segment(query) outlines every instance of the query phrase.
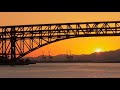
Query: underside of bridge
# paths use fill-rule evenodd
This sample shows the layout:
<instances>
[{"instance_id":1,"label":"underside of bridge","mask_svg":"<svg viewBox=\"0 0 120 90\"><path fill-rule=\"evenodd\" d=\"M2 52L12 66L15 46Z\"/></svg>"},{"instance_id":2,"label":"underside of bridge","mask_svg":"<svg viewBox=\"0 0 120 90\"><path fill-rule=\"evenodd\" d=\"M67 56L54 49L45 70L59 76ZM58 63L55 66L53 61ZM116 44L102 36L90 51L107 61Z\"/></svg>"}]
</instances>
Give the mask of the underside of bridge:
<instances>
[{"instance_id":1,"label":"underside of bridge","mask_svg":"<svg viewBox=\"0 0 120 90\"><path fill-rule=\"evenodd\" d=\"M10 62L15 64L15 62L31 52L49 44L55 42L62 40L79 37L89 37L106 36L120 36L120 21L104 21L102 22L87 22L69 23L64 23L48 24L24 25L6 26L0 26L0 56L2 57L9 58L7 59L11 61Z\"/></svg>"}]
</instances>

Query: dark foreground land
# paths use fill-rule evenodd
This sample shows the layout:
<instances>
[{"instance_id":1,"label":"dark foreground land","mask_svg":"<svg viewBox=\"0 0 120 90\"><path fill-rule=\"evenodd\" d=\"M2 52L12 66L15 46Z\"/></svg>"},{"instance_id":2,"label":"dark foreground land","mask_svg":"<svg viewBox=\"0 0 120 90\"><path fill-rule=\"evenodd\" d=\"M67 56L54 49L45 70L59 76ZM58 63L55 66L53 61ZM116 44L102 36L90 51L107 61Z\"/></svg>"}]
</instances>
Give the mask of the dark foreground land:
<instances>
[{"instance_id":1,"label":"dark foreground land","mask_svg":"<svg viewBox=\"0 0 120 90\"><path fill-rule=\"evenodd\" d=\"M86 60L82 61L49 61L51 60L47 61L43 61L33 60L25 59L27 60L22 59L21 60L17 60L17 62L13 63L12 63L8 60L0 60L0 65L26 65L40 63L120 63L120 61L116 60L118 61L113 60L101 61L102 60L98 61L91 61L93 60L86 61L88 60L84 61Z\"/></svg>"},{"instance_id":2,"label":"dark foreground land","mask_svg":"<svg viewBox=\"0 0 120 90\"><path fill-rule=\"evenodd\" d=\"M33 62L32 61L28 59L24 60L25 59L16 60L16 62L11 62L11 60L7 59L0 59L0 65L24 65L35 64L37 63Z\"/></svg>"},{"instance_id":3,"label":"dark foreground land","mask_svg":"<svg viewBox=\"0 0 120 90\"><path fill-rule=\"evenodd\" d=\"M120 63L120 61L38 61L40 62L35 62L38 63Z\"/></svg>"},{"instance_id":4,"label":"dark foreground land","mask_svg":"<svg viewBox=\"0 0 120 90\"><path fill-rule=\"evenodd\" d=\"M9 63L0 63L0 65L27 65L39 63L120 63L120 61L111 61L103 62L99 62L95 61L97 62L93 62L83 61L85 62L77 61L42 61L40 62L22 62L13 64Z\"/></svg>"}]
</instances>

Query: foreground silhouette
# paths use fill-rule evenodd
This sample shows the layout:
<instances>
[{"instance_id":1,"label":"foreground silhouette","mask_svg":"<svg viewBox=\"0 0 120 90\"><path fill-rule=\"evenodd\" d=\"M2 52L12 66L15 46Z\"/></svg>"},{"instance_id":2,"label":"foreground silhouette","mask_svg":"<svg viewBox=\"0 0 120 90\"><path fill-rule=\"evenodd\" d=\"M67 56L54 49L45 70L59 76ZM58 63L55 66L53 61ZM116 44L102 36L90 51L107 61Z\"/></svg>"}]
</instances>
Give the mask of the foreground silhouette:
<instances>
[{"instance_id":1,"label":"foreground silhouette","mask_svg":"<svg viewBox=\"0 0 120 90\"><path fill-rule=\"evenodd\" d=\"M11 62L8 58L0 56L0 65L12 65L10 66L19 65L24 65L35 64L35 62L31 62L30 59L21 59L16 61L18 62Z\"/></svg>"}]
</instances>

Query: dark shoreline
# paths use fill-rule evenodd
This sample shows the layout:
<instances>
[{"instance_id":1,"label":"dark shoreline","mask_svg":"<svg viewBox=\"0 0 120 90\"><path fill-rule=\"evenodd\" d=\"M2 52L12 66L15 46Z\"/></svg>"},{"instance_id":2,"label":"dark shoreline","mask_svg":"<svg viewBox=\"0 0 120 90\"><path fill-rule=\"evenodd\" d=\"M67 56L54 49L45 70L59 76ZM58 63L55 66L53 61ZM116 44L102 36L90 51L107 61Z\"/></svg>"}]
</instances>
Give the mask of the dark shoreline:
<instances>
[{"instance_id":1,"label":"dark shoreline","mask_svg":"<svg viewBox=\"0 0 120 90\"><path fill-rule=\"evenodd\" d=\"M41 61L39 62L35 62L38 63L120 63L120 61L104 61L106 62L100 61L102 62L94 61L95 62L89 61L83 61L85 62L79 61Z\"/></svg>"},{"instance_id":2,"label":"dark shoreline","mask_svg":"<svg viewBox=\"0 0 120 90\"><path fill-rule=\"evenodd\" d=\"M95 62L85 61L87 62L83 61L85 62L77 61L42 61L40 62L28 63L17 64L13 65L6 63L0 63L1 66L6 65L14 66L17 65L27 65L41 63L120 63L120 62L115 61L117 62L113 61L101 62Z\"/></svg>"}]
</instances>

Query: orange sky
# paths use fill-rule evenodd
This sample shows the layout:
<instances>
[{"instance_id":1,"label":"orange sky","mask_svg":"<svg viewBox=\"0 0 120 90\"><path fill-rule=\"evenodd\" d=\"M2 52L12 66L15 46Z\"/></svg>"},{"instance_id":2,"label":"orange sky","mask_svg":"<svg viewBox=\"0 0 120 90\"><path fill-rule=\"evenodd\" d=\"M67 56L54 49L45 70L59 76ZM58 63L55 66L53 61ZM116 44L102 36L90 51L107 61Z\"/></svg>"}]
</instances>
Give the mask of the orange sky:
<instances>
[{"instance_id":1,"label":"orange sky","mask_svg":"<svg viewBox=\"0 0 120 90\"><path fill-rule=\"evenodd\" d=\"M100 21L119 21L120 19L120 12L0 12L0 26L5 25L11 25L28 24L36 24L53 23L60 23L71 22L75 22ZM45 54L48 54L48 51L51 51L51 54L54 55L66 53L66 50L71 50L72 54L89 54L94 52L96 48L100 48L104 51L106 51L120 49L120 43L119 45L120 37L88 37L84 38L77 38L65 40L54 43L51 44L41 48L25 56L33 56L35 57L41 55L41 51L44 51Z\"/></svg>"}]
</instances>

